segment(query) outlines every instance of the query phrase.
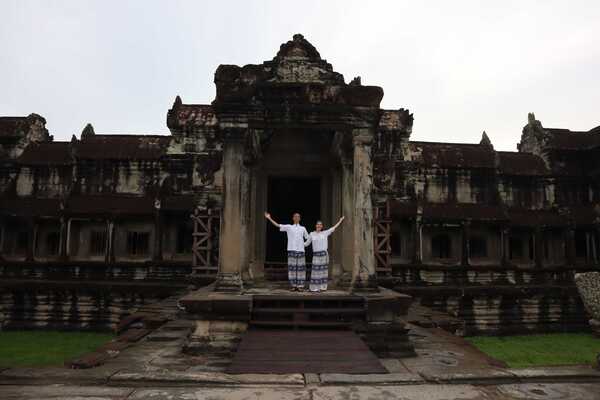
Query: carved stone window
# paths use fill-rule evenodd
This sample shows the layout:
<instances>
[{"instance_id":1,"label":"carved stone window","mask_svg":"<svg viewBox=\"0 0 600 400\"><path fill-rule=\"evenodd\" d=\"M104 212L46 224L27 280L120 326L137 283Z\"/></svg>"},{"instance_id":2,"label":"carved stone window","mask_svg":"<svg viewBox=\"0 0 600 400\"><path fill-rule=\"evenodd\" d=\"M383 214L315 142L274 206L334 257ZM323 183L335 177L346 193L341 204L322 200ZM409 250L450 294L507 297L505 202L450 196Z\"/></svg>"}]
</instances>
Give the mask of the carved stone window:
<instances>
[{"instance_id":1,"label":"carved stone window","mask_svg":"<svg viewBox=\"0 0 600 400\"><path fill-rule=\"evenodd\" d=\"M59 251L60 240L60 236L59 232L50 232L46 235L45 239L46 255L53 256L58 255Z\"/></svg>"},{"instance_id":2,"label":"carved stone window","mask_svg":"<svg viewBox=\"0 0 600 400\"><path fill-rule=\"evenodd\" d=\"M143 256L149 254L149 236L150 236L148 232L130 231L127 234L127 253L131 256Z\"/></svg>"},{"instance_id":3,"label":"carved stone window","mask_svg":"<svg viewBox=\"0 0 600 400\"><path fill-rule=\"evenodd\" d=\"M431 245L432 257L437 258L443 259L447 259L451 257L451 241L450 237L446 234L439 234L432 237L431 241Z\"/></svg>"},{"instance_id":4,"label":"carved stone window","mask_svg":"<svg viewBox=\"0 0 600 400\"><path fill-rule=\"evenodd\" d=\"M480 236L469 237L469 243L470 257L477 258L484 258L488 256L487 249L487 242L485 238Z\"/></svg>"},{"instance_id":5,"label":"carved stone window","mask_svg":"<svg viewBox=\"0 0 600 400\"><path fill-rule=\"evenodd\" d=\"M176 245L176 250L175 248L177 254L191 254L192 250L192 239L193 241L192 232L192 228L187 226L181 226L177 228Z\"/></svg>"},{"instance_id":6,"label":"carved stone window","mask_svg":"<svg viewBox=\"0 0 600 400\"><path fill-rule=\"evenodd\" d=\"M402 256L402 252L403 248L402 240L403 238L400 231L398 230L392 230L390 239L391 253L394 256L398 257Z\"/></svg>"},{"instance_id":7,"label":"carved stone window","mask_svg":"<svg viewBox=\"0 0 600 400\"><path fill-rule=\"evenodd\" d=\"M13 253L16 254L25 254L27 251L29 240L29 236L28 232L24 231L19 231L17 234L16 241Z\"/></svg>"},{"instance_id":8,"label":"carved stone window","mask_svg":"<svg viewBox=\"0 0 600 400\"><path fill-rule=\"evenodd\" d=\"M18 231L16 232L12 231L5 230L4 247L4 253L12 255L25 255L27 251L29 236L27 231ZM11 234L14 232L14 236Z\"/></svg>"},{"instance_id":9,"label":"carved stone window","mask_svg":"<svg viewBox=\"0 0 600 400\"><path fill-rule=\"evenodd\" d=\"M575 234L575 253L577 258L586 258L587 256L587 237L586 232L582 231L576 231Z\"/></svg>"},{"instance_id":10,"label":"carved stone window","mask_svg":"<svg viewBox=\"0 0 600 400\"><path fill-rule=\"evenodd\" d=\"M524 255L524 248L522 239L517 237L511 237L509 243L509 258L512 259L522 259Z\"/></svg>"},{"instance_id":11,"label":"carved stone window","mask_svg":"<svg viewBox=\"0 0 600 400\"><path fill-rule=\"evenodd\" d=\"M107 241L107 232L104 230L94 230L90 232L90 255L95 256L101 256L105 254L106 247Z\"/></svg>"}]
</instances>

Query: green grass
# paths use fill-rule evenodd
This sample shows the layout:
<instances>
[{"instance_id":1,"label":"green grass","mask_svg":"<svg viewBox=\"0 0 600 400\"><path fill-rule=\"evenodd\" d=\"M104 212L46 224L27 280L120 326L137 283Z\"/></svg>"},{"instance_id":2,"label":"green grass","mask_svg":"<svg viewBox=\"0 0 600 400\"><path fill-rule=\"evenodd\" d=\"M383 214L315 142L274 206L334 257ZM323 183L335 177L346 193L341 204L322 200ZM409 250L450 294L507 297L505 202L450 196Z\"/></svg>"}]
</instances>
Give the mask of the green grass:
<instances>
[{"instance_id":1,"label":"green grass","mask_svg":"<svg viewBox=\"0 0 600 400\"><path fill-rule=\"evenodd\" d=\"M519 368L538 366L564 365L573 364L589 364L594 362L600 350L600 339L588 334L543 334L539 335L508 336L502 337L470 337L466 338L483 352L499 360L506 362L510 367Z\"/></svg>"},{"instance_id":2,"label":"green grass","mask_svg":"<svg viewBox=\"0 0 600 400\"><path fill-rule=\"evenodd\" d=\"M113 338L111 334L87 332L34 331L0 331L0 367L24 367L58 365L62 365L65 361L96 349Z\"/></svg>"}]
</instances>

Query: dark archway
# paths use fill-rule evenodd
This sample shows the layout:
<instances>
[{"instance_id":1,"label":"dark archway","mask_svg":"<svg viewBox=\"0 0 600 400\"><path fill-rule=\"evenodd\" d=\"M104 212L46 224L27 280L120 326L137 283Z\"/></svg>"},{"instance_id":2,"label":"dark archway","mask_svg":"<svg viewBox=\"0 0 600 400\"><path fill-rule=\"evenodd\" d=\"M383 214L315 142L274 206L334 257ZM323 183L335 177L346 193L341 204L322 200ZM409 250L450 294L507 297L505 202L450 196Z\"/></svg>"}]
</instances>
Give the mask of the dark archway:
<instances>
[{"instance_id":1,"label":"dark archway","mask_svg":"<svg viewBox=\"0 0 600 400\"><path fill-rule=\"evenodd\" d=\"M301 223L309 232L314 229L315 222L321 218L321 177L269 177L268 182L267 203L269 211L277 222L284 224L291 224L293 212L299 212L302 217ZM266 232L266 262L286 262L286 235L269 223Z\"/></svg>"}]
</instances>

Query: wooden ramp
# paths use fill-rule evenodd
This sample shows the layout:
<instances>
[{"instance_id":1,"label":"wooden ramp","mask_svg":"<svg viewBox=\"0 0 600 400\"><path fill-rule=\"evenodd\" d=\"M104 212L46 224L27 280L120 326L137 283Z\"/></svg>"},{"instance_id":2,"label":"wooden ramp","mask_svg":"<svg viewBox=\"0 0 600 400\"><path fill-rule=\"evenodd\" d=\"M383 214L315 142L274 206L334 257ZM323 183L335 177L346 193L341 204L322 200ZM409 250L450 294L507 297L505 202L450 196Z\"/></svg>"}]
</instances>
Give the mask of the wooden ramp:
<instances>
[{"instance_id":1,"label":"wooden ramp","mask_svg":"<svg viewBox=\"0 0 600 400\"><path fill-rule=\"evenodd\" d=\"M348 330L291 330L257 329L246 332L241 341L231 364L227 371L232 374L251 373L271 373L275 374L292 373L354 373L359 374L382 373L387 372L376 357L356 333Z\"/></svg>"}]
</instances>

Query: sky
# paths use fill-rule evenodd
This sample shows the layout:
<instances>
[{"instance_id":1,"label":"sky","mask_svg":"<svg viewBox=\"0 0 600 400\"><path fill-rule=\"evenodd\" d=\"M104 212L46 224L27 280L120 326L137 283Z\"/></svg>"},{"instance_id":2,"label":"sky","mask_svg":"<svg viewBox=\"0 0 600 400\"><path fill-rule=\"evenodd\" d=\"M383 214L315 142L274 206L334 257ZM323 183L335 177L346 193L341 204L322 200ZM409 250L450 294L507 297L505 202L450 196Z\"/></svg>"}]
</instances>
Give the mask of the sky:
<instances>
[{"instance_id":1,"label":"sky","mask_svg":"<svg viewBox=\"0 0 600 400\"><path fill-rule=\"evenodd\" d=\"M348 82L355 76L361 76L363 84L384 87L383 109L407 108L414 113L412 140L478 143L485 129L496 150L515 150L530 111L547 127L588 130L600 124L600 1L349 1L284 1L197 1L110 1L0 0L0 116L39 114L46 118L49 131L56 140L69 140L74 133L77 137L89 121L98 133L129 133L168 134L165 115L178 94L185 103L210 103L214 97L214 72L219 64L257 64L274 57L280 45L301 32Z\"/></svg>"}]
</instances>

